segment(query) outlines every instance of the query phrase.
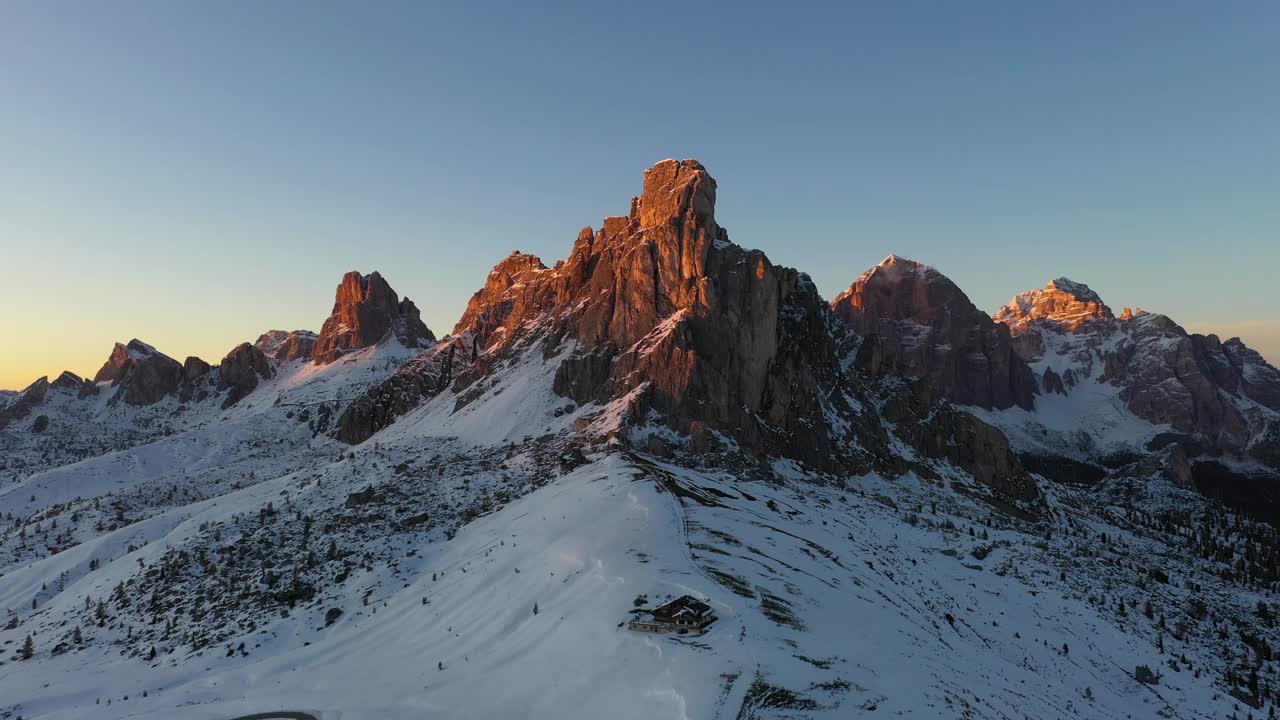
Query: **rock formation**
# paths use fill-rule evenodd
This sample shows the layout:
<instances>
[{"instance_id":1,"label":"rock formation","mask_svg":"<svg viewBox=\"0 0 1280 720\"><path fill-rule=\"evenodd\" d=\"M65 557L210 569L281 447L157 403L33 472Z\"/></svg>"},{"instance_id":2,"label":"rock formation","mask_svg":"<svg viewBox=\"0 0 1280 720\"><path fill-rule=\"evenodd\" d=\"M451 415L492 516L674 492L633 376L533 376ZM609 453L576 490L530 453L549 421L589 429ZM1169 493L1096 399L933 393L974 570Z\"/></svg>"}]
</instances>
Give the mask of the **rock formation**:
<instances>
[{"instance_id":1,"label":"rock formation","mask_svg":"<svg viewBox=\"0 0 1280 720\"><path fill-rule=\"evenodd\" d=\"M1034 480L1015 455L1006 436L998 429L955 407L948 402L939 402L935 394L941 390L924 381L915 381L904 387L889 383L889 389L878 400L883 418L894 424L898 436L926 457L944 460L968 472L978 481L1008 498L1025 501L1037 499L1039 492ZM903 469L911 469L927 477L931 471L926 467L905 465Z\"/></svg>"},{"instance_id":2,"label":"rock formation","mask_svg":"<svg viewBox=\"0 0 1280 720\"><path fill-rule=\"evenodd\" d=\"M109 358L94 378L95 383L110 382L116 389L112 402L122 399L130 405L141 406L153 404L168 395L177 393L182 380L182 365L144 342L134 339L126 345L116 344Z\"/></svg>"},{"instance_id":3,"label":"rock formation","mask_svg":"<svg viewBox=\"0 0 1280 720\"><path fill-rule=\"evenodd\" d=\"M854 472L886 464L891 471L905 470L859 379L847 369L858 346L858 336L835 318L807 275L773 265L762 252L733 245L714 217L717 183L698 161L665 160L645 172L643 194L632 201L630 214L605 218L601 229L582 229L567 259L548 267L534 256L516 252L498 264L472 299L448 342L440 343L352 404L338 421L338 437L348 442L362 441L426 398L449 389L459 409L483 394L487 374L501 370L505 362L531 352L555 364L553 391L580 406L610 408L594 417L621 417L621 426L610 426L625 440L629 427L656 421L688 436L693 452L711 452L723 437L750 456L792 458L816 469ZM961 412L948 428L932 425L932 414L906 400L925 427L919 434L920 449L970 469L996 490L1022 500L1036 493L1000 432Z\"/></svg>"},{"instance_id":4,"label":"rock formation","mask_svg":"<svg viewBox=\"0 0 1280 720\"><path fill-rule=\"evenodd\" d=\"M1128 309L1117 319L1094 291L1082 284L1059 278L1042 289L1021 293L994 316L1011 330L1016 351L1043 376L1046 391L1070 394L1077 382L1087 379L1119 389L1117 396L1130 413L1155 425L1166 425L1187 436L1184 445L1189 448L1205 445L1215 452L1248 453L1259 459L1273 456L1272 438L1280 434L1280 373L1236 337L1223 343L1214 335L1192 335L1167 316Z\"/></svg>"},{"instance_id":5,"label":"rock formation","mask_svg":"<svg viewBox=\"0 0 1280 720\"><path fill-rule=\"evenodd\" d=\"M207 362L196 356L188 356L184 362L183 367L183 376L185 381L192 381L200 379L209 373L212 368Z\"/></svg>"},{"instance_id":6,"label":"rock formation","mask_svg":"<svg viewBox=\"0 0 1280 720\"><path fill-rule=\"evenodd\" d=\"M1017 295L995 315L995 320L1008 326L1016 334L1023 334L1034 324L1047 324L1063 331L1075 331L1088 323L1113 319L1113 313L1102 301L1098 294L1086 285L1062 277L1047 283L1044 289L1027 291Z\"/></svg>"},{"instance_id":7,"label":"rock formation","mask_svg":"<svg viewBox=\"0 0 1280 720\"><path fill-rule=\"evenodd\" d=\"M1031 410L1037 385L1025 361L1012 350L1009 329L978 310L955 284L933 268L892 255L857 279L849 289L837 296L831 305L834 315L866 339L858 356L859 366L875 375L897 375L928 382L944 397L956 403L998 409L1016 406Z\"/></svg>"},{"instance_id":8,"label":"rock formation","mask_svg":"<svg viewBox=\"0 0 1280 720\"><path fill-rule=\"evenodd\" d=\"M272 330L260 336L254 344L258 348L269 357L279 362L288 362L299 359L311 358L318 337L315 333L305 330L284 331L280 330Z\"/></svg>"},{"instance_id":9,"label":"rock formation","mask_svg":"<svg viewBox=\"0 0 1280 720\"><path fill-rule=\"evenodd\" d=\"M85 381L74 373L67 371L63 371L51 384L53 387L71 391L78 393Z\"/></svg>"},{"instance_id":10,"label":"rock formation","mask_svg":"<svg viewBox=\"0 0 1280 720\"><path fill-rule=\"evenodd\" d=\"M315 339L311 357L317 364L329 364L349 351L372 346L388 337L395 337L404 347L412 348L425 347L436 338L421 320L418 308L407 298L400 300L395 292L377 271L365 276L353 270L347 273L337 288L334 307L330 316L324 323L319 336Z\"/></svg>"},{"instance_id":11,"label":"rock formation","mask_svg":"<svg viewBox=\"0 0 1280 720\"><path fill-rule=\"evenodd\" d=\"M266 356L261 349L246 342L235 347L222 360L219 367L219 390L230 390L222 406L225 409L237 403L256 388L260 379L268 379L274 376L274 371Z\"/></svg>"},{"instance_id":12,"label":"rock formation","mask_svg":"<svg viewBox=\"0 0 1280 720\"><path fill-rule=\"evenodd\" d=\"M337 438L350 443L363 441L390 424L398 417L412 410L423 400L448 389L462 371L471 367L475 360L474 345L466 339L453 337L439 343L404 365L388 379L370 388L347 407L338 420Z\"/></svg>"},{"instance_id":13,"label":"rock formation","mask_svg":"<svg viewBox=\"0 0 1280 720\"><path fill-rule=\"evenodd\" d=\"M185 403L194 400L198 402L204 400L210 393L206 386L206 381L212 369L208 363L196 356L188 356L183 364L182 384L179 396L180 401Z\"/></svg>"},{"instance_id":14,"label":"rock formation","mask_svg":"<svg viewBox=\"0 0 1280 720\"><path fill-rule=\"evenodd\" d=\"M41 377L26 388L14 399L0 408L0 431L10 424L26 417L38 406L44 402L49 392L50 384L47 377Z\"/></svg>"},{"instance_id":15,"label":"rock formation","mask_svg":"<svg viewBox=\"0 0 1280 720\"><path fill-rule=\"evenodd\" d=\"M632 202L630 215L606 218L600 230L583 229L566 260L549 269L535 257L516 253L499 264L473 298L453 334L471 341L478 361L453 383L460 392L498 361L541 340L546 357L563 355L554 377L554 391L579 403L606 403L626 397L630 418L645 418L651 410L677 431L688 433L696 422L733 438L748 452L784 454L823 468L854 464L858 443L840 441L824 421L826 409L853 415L842 393L825 391L842 383L840 355L853 346L852 335L832 332L829 311L806 275L771 264L763 253L735 246L713 217L717 183L697 161L664 160L645 172L643 194Z\"/></svg>"}]
</instances>

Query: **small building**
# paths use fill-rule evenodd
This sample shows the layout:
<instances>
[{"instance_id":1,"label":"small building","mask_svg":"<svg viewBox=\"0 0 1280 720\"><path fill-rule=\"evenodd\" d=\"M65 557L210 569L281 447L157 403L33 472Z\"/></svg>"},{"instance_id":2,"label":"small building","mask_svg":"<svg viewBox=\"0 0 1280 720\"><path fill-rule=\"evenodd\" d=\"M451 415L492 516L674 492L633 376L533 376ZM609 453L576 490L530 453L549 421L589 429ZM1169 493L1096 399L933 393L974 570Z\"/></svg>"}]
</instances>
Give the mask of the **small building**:
<instances>
[{"instance_id":1,"label":"small building","mask_svg":"<svg viewBox=\"0 0 1280 720\"><path fill-rule=\"evenodd\" d=\"M647 613L647 618L640 616L628 623L628 628L635 631L660 633L673 632L683 633L694 632L700 633L705 631L707 627L717 619L711 607L706 603L688 595L684 595L652 610Z\"/></svg>"}]
</instances>

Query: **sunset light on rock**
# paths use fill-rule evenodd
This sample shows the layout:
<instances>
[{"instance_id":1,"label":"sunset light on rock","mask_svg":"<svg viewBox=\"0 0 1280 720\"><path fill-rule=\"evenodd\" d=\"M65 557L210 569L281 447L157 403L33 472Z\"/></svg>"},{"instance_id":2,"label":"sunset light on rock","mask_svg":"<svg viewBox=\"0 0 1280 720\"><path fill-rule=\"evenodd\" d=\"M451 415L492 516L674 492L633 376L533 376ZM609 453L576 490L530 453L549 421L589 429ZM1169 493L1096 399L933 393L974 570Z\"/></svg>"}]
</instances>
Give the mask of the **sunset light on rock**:
<instances>
[{"instance_id":1,"label":"sunset light on rock","mask_svg":"<svg viewBox=\"0 0 1280 720\"><path fill-rule=\"evenodd\" d=\"M423 4L144 4L7 9L0 81L12 108L0 113L0 297L8 310L0 360L0 720L380 720L385 718L958 719L1271 718L1280 704L1280 335L1277 227L1276 6L1202 8L939 4L926 7L558 6L448 7Z\"/></svg>"}]
</instances>

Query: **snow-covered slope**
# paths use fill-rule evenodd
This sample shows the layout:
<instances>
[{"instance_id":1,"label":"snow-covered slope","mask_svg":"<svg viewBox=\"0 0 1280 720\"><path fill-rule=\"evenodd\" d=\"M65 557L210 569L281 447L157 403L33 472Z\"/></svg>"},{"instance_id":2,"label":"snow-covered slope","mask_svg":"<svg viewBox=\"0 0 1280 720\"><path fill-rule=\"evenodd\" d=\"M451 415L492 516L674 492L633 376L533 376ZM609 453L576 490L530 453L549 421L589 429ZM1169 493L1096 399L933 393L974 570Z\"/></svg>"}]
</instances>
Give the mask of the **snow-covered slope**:
<instances>
[{"instance_id":1,"label":"snow-covered slope","mask_svg":"<svg viewBox=\"0 0 1280 720\"><path fill-rule=\"evenodd\" d=\"M280 708L314 711L320 718L447 717L975 717L1221 717L1233 704L1214 683L1221 667L1213 621L1193 624L1178 641L1171 634L1190 598L1203 597L1219 621L1250 614L1260 595L1239 592L1216 576L1216 563L1178 561L1176 542L1075 491L1053 491L1053 520L1028 524L944 486L910 476L849 478L846 487L818 484L783 466L781 475L757 480L623 453L608 453L535 487L521 485L531 460L518 450L484 472L461 457L424 467L433 494L457 499L478 489L520 488L462 527L440 526L448 511L416 495L413 509L442 514L404 532L389 532L367 519L368 537L337 529L338 518L396 514L393 487L413 494L419 467L397 476L391 464L409 448L384 446L172 511L4 576L0 601L10 608L40 596L39 609L19 612L23 624L0 635L10 650L28 633L38 638L36 657L0 675L5 708L24 717L225 717ZM256 548L265 538L293 550L303 530L293 513L313 518L315 554L333 539L339 555L316 561L314 596L258 611L250 598L226 607L219 604L221 570L192 571L202 553L217 567L228 561L220 546ZM635 610L684 593L707 599L720 618L705 636L640 635L621 627ZM159 573L218 618L202 624L184 607L158 611L152 606ZM1135 585L1128 565L1136 552L1173 577L1173 584ZM347 509L346 492L366 483L385 498ZM1159 686L1140 685L1129 676L1139 664L1162 674ZM1166 635L1141 613L1148 599L1168 617ZM75 569L92 557L104 558L98 569L78 577ZM214 639L192 640L196 627L223 629ZM139 548L128 552L115 538L127 532ZM1200 594L1180 589L1185 581L1202 585Z\"/></svg>"},{"instance_id":2,"label":"snow-covered slope","mask_svg":"<svg viewBox=\"0 0 1280 720\"><path fill-rule=\"evenodd\" d=\"M384 376L401 362L372 349L329 366L302 365L271 380L219 420L153 443L34 476L0 497L15 522L5 535L0 600L18 624L1 632L0 711L27 717L227 717L273 709L307 709L322 718L445 717L876 717L1219 717L1231 711L1225 680L1245 642L1221 643L1222 623L1252 628L1261 594L1233 578L1235 553L1188 561L1184 539L1205 512L1199 498L1152 481L1141 504L1171 513L1158 524L1127 509L1133 488L1099 494L1044 485L1043 514L1006 513L985 488L943 461L928 461L932 478L814 475L785 458L765 467L735 464L731 456L647 456L609 442L580 455L575 420L616 417L608 407L566 406L550 389L557 361L536 347L501 364L465 406L449 391L434 397L354 449L314 433L297 415ZM654 636L625 629L633 611L686 593L708 600L720 618L704 636ZM1163 675L1155 687L1132 679L1138 665ZM643 430L678 448L683 440L666 427ZM34 657L19 660L26 636L33 637ZM1278 641L1267 626L1258 626L1268 646Z\"/></svg>"},{"instance_id":3,"label":"snow-covered slope","mask_svg":"<svg viewBox=\"0 0 1280 720\"><path fill-rule=\"evenodd\" d=\"M1280 541L1274 529L1223 510L1142 462L1087 487L1056 483L1026 471L1001 431L947 401L916 376L868 375L854 360L869 345L836 318L805 275L731 243L713 217L716 183L696 161L670 161L654 166L630 212L580 234L568 259L550 267L517 253L495 267L452 335L433 342L412 323L418 312L371 275L349 274L320 337L275 332L233 351L217 369L188 360L176 378L204 377L206 400L140 390L133 403L51 389L39 402L47 428L11 423L1 435L8 479L0 490L0 718L225 718L272 710L306 711L324 720L400 717L531 718L1213 718L1272 711ZM707 602L718 617L705 635L633 632L626 621L686 593ZM1013 410L988 414L1020 443L1049 442ZM1068 404L1035 420L1065 439L1086 408ZM84 428L83 455L41 443L58 427ZM1102 437L1144 443L1155 430L1116 423ZM121 349L112 374L157 356ZM1082 373L1063 403L1103 378Z\"/></svg>"}]
</instances>

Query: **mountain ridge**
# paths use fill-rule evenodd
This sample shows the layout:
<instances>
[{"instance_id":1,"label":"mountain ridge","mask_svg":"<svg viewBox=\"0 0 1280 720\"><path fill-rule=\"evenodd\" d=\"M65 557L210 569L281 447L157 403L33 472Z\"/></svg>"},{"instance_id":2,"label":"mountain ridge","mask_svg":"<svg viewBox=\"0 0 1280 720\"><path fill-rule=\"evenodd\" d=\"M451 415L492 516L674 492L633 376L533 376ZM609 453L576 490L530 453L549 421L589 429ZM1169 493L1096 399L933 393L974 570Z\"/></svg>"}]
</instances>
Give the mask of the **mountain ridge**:
<instances>
[{"instance_id":1,"label":"mountain ridge","mask_svg":"<svg viewBox=\"0 0 1280 720\"><path fill-rule=\"evenodd\" d=\"M975 308L961 289L933 268L892 255L829 304L806 275L733 243L714 214L718 186L701 162L669 159L649 168L628 212L582 230L555 264L516 251L495 265L449 335L437 338L378 272L344 274L321 332L268 331L231 349L219 362L172 359L142 341L115 346L100 384L69 374L39 381L1 406L0 503L0 603L6 610L0 713L37 717L170 717L178 707L213 719L286 706L345 716L417 714L554 717L653 717L655 706L677 717L1022 716L1223 717L1241 703L1262 712L1276 704L1274 593L1280 586L1280 532L1223 502L1256 512L1276 483L1239 477L1244 459L1263 469L1270 459L1258 443L1229 445L1194 422L1186 432L1143 418L1142 392L1197 378L1244 418L1268 418L1275 370L1241 343L1193 335L1151 312L1081 319L1080 309L1102 301L1080 284L1057 280L1018 311L1035 314L1018 333ZM721 617L706 635L637 635L625 622L685 593L703 600Z\"/></svg>"}]
</instances>

